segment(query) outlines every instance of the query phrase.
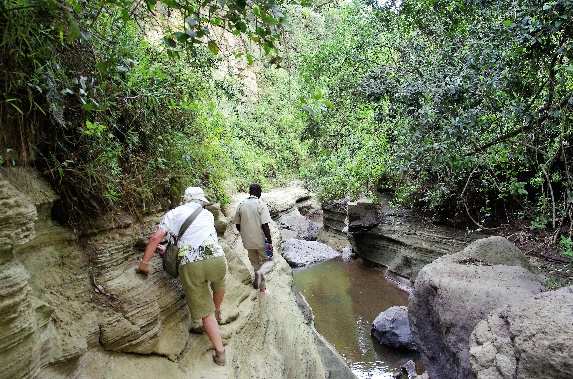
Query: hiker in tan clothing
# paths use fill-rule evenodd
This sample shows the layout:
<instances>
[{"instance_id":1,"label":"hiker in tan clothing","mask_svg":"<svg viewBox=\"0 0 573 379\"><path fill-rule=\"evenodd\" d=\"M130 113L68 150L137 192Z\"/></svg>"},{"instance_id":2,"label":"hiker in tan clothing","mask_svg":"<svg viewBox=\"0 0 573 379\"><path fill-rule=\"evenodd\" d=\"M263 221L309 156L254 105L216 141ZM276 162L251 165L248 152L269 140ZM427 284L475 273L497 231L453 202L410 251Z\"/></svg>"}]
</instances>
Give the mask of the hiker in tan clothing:
<instances>
[{"instance_id":1,"label":"hiker in tan clothing","mask_svg":"<svg viewBox=\"0 0 573 379\"><path fill-rule=\"evenodd\" d=\"M251 184L249 191L249 197L241 202L237 207L234 219L237 229L240 232L244 248L248 250L248 255L255 272L255 278L253 284L254 288L259 289L262 293L266 293L266 280L265 276L273 267L272 253L273 251L272 242L269 224L271 221L270 213L266 204L260 199L262 192L260 184Z\"/></svg>"}]
</instances>

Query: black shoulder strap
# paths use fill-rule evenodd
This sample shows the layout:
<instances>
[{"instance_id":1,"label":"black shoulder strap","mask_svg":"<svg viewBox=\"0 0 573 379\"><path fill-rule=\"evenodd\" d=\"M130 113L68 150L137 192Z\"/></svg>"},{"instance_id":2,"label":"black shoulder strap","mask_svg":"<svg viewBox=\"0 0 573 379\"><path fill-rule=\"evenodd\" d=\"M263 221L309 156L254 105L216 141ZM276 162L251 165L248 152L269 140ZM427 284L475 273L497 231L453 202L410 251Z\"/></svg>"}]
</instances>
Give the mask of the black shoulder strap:
<instances>
[{"instance_id":1,"label":"black shoulder strap","mask_svg":"<svg viewBox=\"0 0 573 379\"><path fill-rule=\"evenodd\" d=\"M200 206L199 207L199 208L194 211L184 222L181 226L178 234L177 239L178 240L182 237L188 228L194 221L199 214L200 214L204 207Z\"/></svg>"}]
</instances>

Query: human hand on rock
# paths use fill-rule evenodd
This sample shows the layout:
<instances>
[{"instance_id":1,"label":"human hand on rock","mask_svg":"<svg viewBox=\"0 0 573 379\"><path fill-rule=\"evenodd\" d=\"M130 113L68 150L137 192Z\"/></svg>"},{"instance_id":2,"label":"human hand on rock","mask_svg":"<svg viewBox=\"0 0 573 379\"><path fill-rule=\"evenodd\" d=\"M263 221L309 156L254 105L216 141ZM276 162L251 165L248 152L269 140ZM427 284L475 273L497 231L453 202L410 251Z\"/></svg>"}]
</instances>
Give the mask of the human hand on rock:
<instances>
[{"instance_id":1,"label":"human hand on rock","mask_svg":"<svg viewBox=\"0 0 573 379\"><path fill-rule=\"evenodd\" d=\"M138 267L136 267L136 272L146 275L148 275L150 271L150 266L149 262L140 261Z\"/></svg>"}]
</instances>

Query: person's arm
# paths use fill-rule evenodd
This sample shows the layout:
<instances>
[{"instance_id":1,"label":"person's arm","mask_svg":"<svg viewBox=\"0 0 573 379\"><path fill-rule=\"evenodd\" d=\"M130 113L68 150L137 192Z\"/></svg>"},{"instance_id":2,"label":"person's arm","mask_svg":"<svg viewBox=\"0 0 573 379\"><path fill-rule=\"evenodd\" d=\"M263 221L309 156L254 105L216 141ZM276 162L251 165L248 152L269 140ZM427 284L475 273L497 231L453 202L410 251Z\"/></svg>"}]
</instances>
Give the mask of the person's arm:
<instances>
[{"instance_id":1,"label":"person's arm","mask_svg":"<svg viewBox=\"0 0 573 379\"><path fill-rule=\"evenodd\" d=\"M266 240L270 245L271 252L273 250L272 243L272 241L270 229L270 222L272 221L269 210L267 205L261 201L259 203L259 212L261 219L261 227L265 236Z\"/></svg>"},{"instance_id":2,"label":"person's arm","mask_svg":"<svg viewBox=\"0 0 573 379\"><path fill-rule=\"evenodd\" d=\"M241 205L240 203L237 207L234 218L233 217L233 222L236 226L237 231L240 233L240 226L241 220L240 209L240 205Z\"/></svg>"},{"instance_id":3,"label":"person's arm","mask_svg":"<svg viewBox=\"0 0 573 379\"><path fill-rule=\"evenodd\" d=\"M262 224L261 226L267 242L272 245L272 240L271 235L270 228L268 223L264 223L266 224Z\"/></svg>"},{"instance_id":4,"label":"person's arm","mask_svg":"<svg viewBox=\"0 0 573 379\"><path fill-rule=\"evenodd\" d=\"M138 266L136 270L141 273L148 275L150 270L149 268L149 264L151 260L154 255L159 244L163 239L168 232L161 228L157 228L159 229L151 235L145 249L144 255Z\"/></svg>"}]
</instances>

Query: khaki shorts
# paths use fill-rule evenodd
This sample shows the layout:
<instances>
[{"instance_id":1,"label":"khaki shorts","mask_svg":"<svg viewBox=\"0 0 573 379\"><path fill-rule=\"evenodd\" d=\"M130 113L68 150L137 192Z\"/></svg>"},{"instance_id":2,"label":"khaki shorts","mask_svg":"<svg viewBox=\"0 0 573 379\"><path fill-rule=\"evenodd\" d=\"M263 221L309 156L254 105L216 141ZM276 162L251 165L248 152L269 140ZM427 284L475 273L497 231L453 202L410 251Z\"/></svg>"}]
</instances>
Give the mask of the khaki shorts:
<instances>
[{"instance_id":1,"label":"khaki shorts","mask_svg":"<svg viewBox=\"0 0 573 379\"><path fill-rule=\"evenodd\" d=\"M179 267L179 277L185 292L187 303L193 320L198 320L214 313L215 309L212 297L212 291L217 292L225 289L225 279L227 267L225 257L221 257L211 258L185 264Z\"/></svg>"},{"instance_id":2,"label":"khaki shorts","mask_svg":"<svg viewBox=\"0 0 573 379\"><path fill-rule=\"evenodd\" d=\"M254 269L254 271L258 271L264 263L271 261L272 261L272 258L267 257L265 253L264 249L248 249L248 256L251 263Z\"/></svg>"}]
</instances>

